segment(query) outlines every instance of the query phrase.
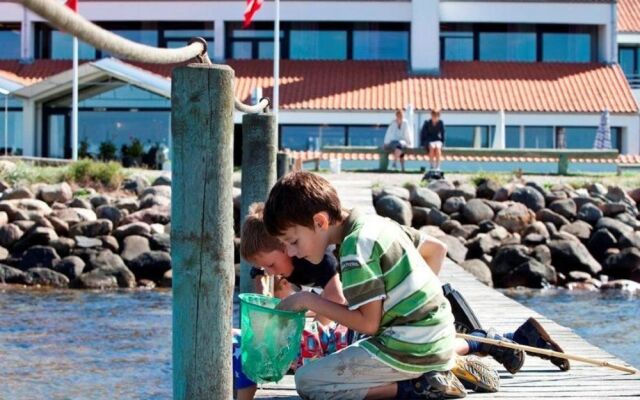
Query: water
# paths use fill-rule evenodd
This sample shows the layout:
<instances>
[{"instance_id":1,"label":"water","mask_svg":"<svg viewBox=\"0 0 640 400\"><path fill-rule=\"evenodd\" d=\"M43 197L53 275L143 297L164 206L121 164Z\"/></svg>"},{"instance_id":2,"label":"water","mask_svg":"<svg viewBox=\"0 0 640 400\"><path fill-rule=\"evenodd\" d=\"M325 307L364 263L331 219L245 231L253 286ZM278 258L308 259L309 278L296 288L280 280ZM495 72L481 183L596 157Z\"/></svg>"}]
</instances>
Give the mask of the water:
<instances>
[{"instance_id":1,"label":"water","mask_svg":"<svg viewBox=\"0 0 640 400\"><path fill-rule=\"evenodd\" d=\"M511 297L528 307L544 315L562 325L574 329L579 336L636 367L640 367L640 296L634 296L620 292L575 292L554 289L541 291L505 292Z\"/></svg>"}]
</instances>

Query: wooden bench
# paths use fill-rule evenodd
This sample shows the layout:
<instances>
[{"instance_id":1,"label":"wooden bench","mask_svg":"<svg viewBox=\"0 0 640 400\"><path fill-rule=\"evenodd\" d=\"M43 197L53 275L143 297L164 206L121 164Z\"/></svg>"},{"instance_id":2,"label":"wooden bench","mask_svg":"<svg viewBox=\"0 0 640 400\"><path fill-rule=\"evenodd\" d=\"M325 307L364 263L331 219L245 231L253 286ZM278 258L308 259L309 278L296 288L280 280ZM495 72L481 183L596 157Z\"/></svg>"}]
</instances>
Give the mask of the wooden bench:
<instances>
[{"instance_id":1,"label":"wooden bench","mask_svg":"<svg viewBox=\"0 0 640 400\"><path fill-rule=\"evenodd\" d=\"M509 157L540 158L555 159L558 163L558 167L557 171L558 175L567 175L570 160L590 160L594 159L615 161L619 154L617 150L575 149L503 149L481 148L454 148L450 147L443 149L443 156L484 157ZM379 156L379 171L388 171L389 156L389 152L379 147L371 146L326 146L322 148L322 153L345 154L357 153L364 154L375 154ZM404 150L407 155L428 155L427 151L423 148L411 148Z\"/></svg>"}]
</instances>

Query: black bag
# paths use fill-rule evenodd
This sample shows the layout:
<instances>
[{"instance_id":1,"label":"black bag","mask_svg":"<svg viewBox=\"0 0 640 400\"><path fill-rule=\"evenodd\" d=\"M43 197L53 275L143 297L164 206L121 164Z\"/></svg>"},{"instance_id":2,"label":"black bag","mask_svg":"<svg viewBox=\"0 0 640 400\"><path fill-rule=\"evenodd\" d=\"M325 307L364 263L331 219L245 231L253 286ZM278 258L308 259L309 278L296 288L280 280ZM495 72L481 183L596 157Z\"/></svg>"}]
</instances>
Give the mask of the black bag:
<instances>
[{"instance_id":1,"label":"black bag","mask_svg":"<svg viewBox=\"0 0 640 400\"><path fill-rule=\"evenodd\" d=\"M475 330L482 329L480 322L469 305L461 294L449 284L442 285L443 292L448 301L450 302L455 321L454 323L457 333L469 333Z\"/></svg>"}]
</instances>

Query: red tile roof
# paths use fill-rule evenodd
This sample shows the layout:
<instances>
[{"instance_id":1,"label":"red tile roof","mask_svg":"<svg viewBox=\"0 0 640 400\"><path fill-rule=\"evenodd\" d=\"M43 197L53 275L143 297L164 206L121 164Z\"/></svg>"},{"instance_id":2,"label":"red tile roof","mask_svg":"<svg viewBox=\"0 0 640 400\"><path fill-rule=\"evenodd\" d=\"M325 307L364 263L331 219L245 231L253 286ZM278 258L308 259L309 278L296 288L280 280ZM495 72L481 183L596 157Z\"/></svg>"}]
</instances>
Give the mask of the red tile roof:
<instances>
[{"instance_id":1,"label":"red tile roof","mask_svg":"<svg viewBox=\"0 0 640 400\"><path fill-rule=\"evenodd\" d=\"M0 60L0 76L4 77L26 86L38 82L51 76L62 72L71 68L71 61L63 60L38 60L32 63L21 63L16 60Z\"/></svg>"},{"instance_id":2,"label":"red tile roof","mask_svg":"<svg viewBox=\"0 0 640 400\"><path fill-rule=\"evenodd\" d=\"M618 32L640 32L640 0L618 0L617 17L617 26Z\"/></svg>"},{"instance_id":3,"label":"red tile roof","mask_svg":"<svg viewBox=\"0 0 640 400\"><path fill-rule=\"evenodd\" d=\"M291 110L391 110L405 107L409 102L418 110L440 109L454 111L496 111L501 109L508 112L599 112L605 109L617 113L633 113L639 109L620 67L599 64L467 62L442 62L440 75L411 75L405 62L381 61L301 61L283 60L281 64L280 95L281 108ZM261 86L265 96L272 96L272 62L267 60L233 60L228 63L235 70L237 78L236 96L246 102L255 87ZM6 70L33 82L63 70L71 64L66 61L38 60L33 64L24 65L13 62L0 62L0 70ZM169 77L173 66L133 63L161 76Z\"/></svg>"}]
</instances>

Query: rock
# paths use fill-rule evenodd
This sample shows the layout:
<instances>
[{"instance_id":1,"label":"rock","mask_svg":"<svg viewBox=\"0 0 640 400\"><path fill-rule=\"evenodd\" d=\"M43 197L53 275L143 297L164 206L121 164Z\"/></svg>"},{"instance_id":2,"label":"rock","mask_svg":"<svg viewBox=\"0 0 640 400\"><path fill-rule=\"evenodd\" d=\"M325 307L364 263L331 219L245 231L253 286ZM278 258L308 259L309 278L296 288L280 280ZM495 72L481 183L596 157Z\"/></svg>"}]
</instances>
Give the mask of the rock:
<instances>
[{"instance_id":1,"label":"rock","mask_svg":"<svg viewBox=\"0 0 640 400\"><path fill-rule=\"evenodd\" d=\"M117 277L100 270L94 270L89 272L84 273L71 282L72 287L84 289L97 289L101 290L108 289L114 289L118 288L118 282Z\"/></svg>"},{"instance_id":2,"label":"rock","mask_svg":"<svg viewBox=\"0 0 640 400\"><path fill-rule=\"evenodd\" d=\"M139 197L139 198L143 198L145 196L150 194L154 196L163 196L170 199L172 193L171 186L152 186L145 189ZM403 188L396 188L401 189L406 191L407 195L408 196L408 190Z\"/></svg>"},{"instance_id":3,"label":"rock","mask_svg":"<svg viewBox=\"0 0 640 400\"><path fill-rule=\"evenodd\" d=\"M583 244L577 241L561 240L550 240L547 245L551 251L552 259L552 265L556 266L556 270L565 274L573 270L577 270L586 272L594 276L599 273L602 269L601 265L596 261Z\"/></svg>"},{"instance_id":4,"label":"rock","mask_svg":"<svg viewBox=\"0 0 640 400\"><path fill-rule=\"evenodd\" d=\"M100 219L107 219L111 221L114 227L117 227L122 219L124 218L124 213L118 208L114 206L103 205L96 208L96 216Z\"/></svg>"},{"instance_id":5,"label":"rock","mask_svg":"<svg viewBox=\"0 0 640 400\"><path fill-rule=\"evenodd\" d=\"M149 244L149 241L146 237L134 235L124 237L121 256L125 263L130 265L130 262L140 255L147 252L151 251ZM135 271L133 271L135 275Z\"/></svg>"},{"instance_id":6,"label":"rock","mask_svg":"<svg viewBox=\"0 0 640 400\"><path fill-rule=\"evenodd\" d=\"M416 207L411 207L412 211L412 219L411 226L416 228L420 228L428 223L428 215L431 209L423 207Z\"/></svg>"},{"instance_id":7,"label":"rock","mask_svg":"<svg viewBox=\"0 0 640 400\"><path fill-rule=\"evenodd\" d=\"M163 279L159 282L159 286L165 288L171 288L172 286L172 270L167 270L163 275Z\"/></svg>"},{"instance_id":8,"label":"rock","mask_svg":"<svg viewBox=\"0 0 640 400\"><path fill-rule=\"evenodd\" d=\"M554 212L566 218L571 220L575 219L577 212L577 207L573 199L561 199L553 202L549 205L549 209Z\"/></svg>"},{"instance_id":9,"label":"rock","mask_svg":"<svg viewBox=\"0 0 640 400\"><path fill-rule=\"evenodd\" d=\"M502 202L506 201L510 198L511 194L515 188L515 186L513 185L505 185L507 186L500 187L495 193L492 199L493 200L498 202Z\"/></svg>"},{"instance_id":10,"label":"rock","mask_svg":"<svg viewBox=\"0 0 640 400\"><path fill-rule=\"evenodd\" d=\"M502 229L504 229L505 228L500 227L494 222L490 220L484 220L479 223L478 226L481 233L487 233L497 228L498 227Z\"/></svg>"},{"instance_id":11,"label":"rock","mask_svg":"<svg viewBox=\"0 0 640 400\"><path fill-rule=\"evenodd\" d=\"M149 243L151 250L155 250L167 252L170 252L171 248L171 244L170 235L166 233L159 234L155 234L149 239Z\"/></svg>"},{"instance_id":12,"label":"rock","mask_svg":"<svg viewBox=\"0 0 640 400\"><path fill-rule=\"evenodd\" d=\"M375 201L376 201L385 196L389 195L394 196L403 200L409 201L410 197L410 190L406 188L397 186L388 186L381 189L376 195Z\"/></svg>"},{"instance_id":13,"label":"rock","mask_svg":"<svg viewBox=\"0 0 640 400\"><path fill-rule=\"evenodd\" d=\"M453 188L441 191L438 195L440 196L442 201L446 201L449 197L464 197L467 201L475 198L475 188L468 184L461 184Z\"/></svg>"},{"instance_id":14,"label":"rock","mask_svg":"<svg viewBox=\"0 0 640 400\"><path fill-rule=\"evenodd\" d=\"M636 231L628 234L622 235L619 242L621 248L634 247L640 249L640 232Z\"/></svg>"},{"instance_id":15,"label":"rock","mask_svg":"<svg viewBox=\"0 0 640 400\"><path fill-rule=\"evenodd\" d=\"M601 290L605 291L610 290L620 290L625 292L634 293L640 293L640 283L629 280L623 279L615 280L607 282L602 284Z\"/></svg>"},{"instance_id":16,"label":"rock","mask_svg":"<svg viewBox=\"0 0 640 400\"><path fill-rule=\"evenodd\" d=\"M462 225L459 221L449 219L451 220L447 220L440 225L440 229L447 234L451 234L454 230L459 229L463 226Z\"/></svg>"},{"instance_id":17,"label":"rock","mask_svg":"<svg viewBox=\"0 0 640 400\"><path fill-rule=\"evenodd\" d=\"M536 234L541 236L545 239L547 239L551 236L546 226L543 222L537 221L535 221L524 229L522 233L523 236L525 237L530 234Z\"/></svg>"},{"instance_id":18,"label":"rock","mask_svg":"<svg viewBox=\"0 0 640 400\"><path fill-rule=\"evenodd\" d=\"M100 247L102 246L102 242L101 240L96 238L83 236L79 235L74 238L76 243L76 247L83 248L89 248Z\"/></svg>"},{"instance_id":19,"label":"rock","mask_svg":"<svg viewBox=\"0 0 640 400\"><path fill-rule=\"evenodd\" d=\"M3 211L0 211L0 226L4 225L8 223L9 223L9 218L7 213Z\"/></svg>"},{"instance_id":20,"label":"rock","mask_svg":"<svg viewBox=\"0 0 640 400\"><path fill-rule=\"evenodd\" d=\"M387 217L403 225L410 226L412 219L412 212L410 204L398 197L391 195L383 195L375 204L376 212L383 217ZM131 215L137 214L135 213Z\"/></svg>"},{"instance_id":21,"label":"rock","mask_svg":"<svg viewBox=\"0 0 640 400\"><path fill-rule=\"evenodd\" d=\"M118 199L114 202L114 206L122 210L126 210L130 213L132 213L138 210L140 206L138 199L134 197L129 197L125 198Z\"/></svg>"},{"instance_id":22,"label":"rock","mask_svg":"<svg viewBox=\"0 0 640 400\"><path fill-rule=\"evenodd\" d=\"M70 200L66 205L70 208L75 208L92 209L92 206L89 200L85 198L77 198L77 197Z\"/></svg>"},{"instance_id":23,"label":"rock","mask_svg":"<svg viewBox=\"0 0 640 400\"><path fill-rule=\"evenodd\" d=\"M539 234L533 233L531 233L527 235L522 239L522 243L528 246L535 246L546 243L546 238Z\"/></svg>"},{"instance_id":24,"label":"rock","mask_svg":"<svg viewBox=\"0 0 640 400\"><path fill-rule=\"evenodd\" d=\"M93 208L96 209L101 206L110 204L111 200L109 196L102 194L97 194L89 197L89 200Z\"/></svg>"},{"instance_id":25,"label":"rock","mask_svg":"<svg viewBox=\"0 0 640 400\"><path fill-rule=\"evenodd\" d=\"M531 259L528 248L522 245L510 245L508 246L503 246L497 250L490 266L493 275L494 283L498 281L510 272L514 267L522 264Z\"/></svg>"},{"instance_id":26,"label":"rock","mask_svg":"<svg viewBox=\"0 0 640 400\"><path fill-rule=\"evenodd\" d=\"M620 250L620 253L609 255L606 259L603 265L604 266L603 273L615 279L627 279L633 270L640 267L640 249L631 247Z\"/></svg>"},{"instance_id":27,"label":"rock","mask_svg":"<svg viewBox=\"0 0 640 400\"><path fill-rule=\"evenodd\" d=\"M20 263L20 269L25 271L31 268L47 268L51 269L55 263L57 263L60 258L55 249L50 246L42 246L36 245L26 250L22 256Z\"/></svg>"},{"instance_id":28,"label":"rock","mask_svg":"<svg viewBox=\"0 0 640 400\"><path fill-rule=\"evenodd\" d=\"M60 203L64 203L72 199L73 193L71 188L67 182L61 182L63 183L56 184L44 185L40 187L37 197L49 204L56 202Z\"/></svg>"},{"instance_id":29,"label":"rock","mask_svg":"<svg viewBox=\"0 0 640 400\"><path fill-rule=\"evenodd\" d=\"M36 225L37 224L33 221L27 220L17 220L13 221L14 226L15 225L23 231L27 231L35 227Z\"/></svg>"},{"instance_id":30,"label":"rock","mask_svg":"<svg viewBox=\"0 0 640 400\"><path fill-rule=\"evenodd\" d=\"M471 259L463 261L460 265L463 269L469 272L481 282L490 287L493 287L493 282L490 268L486 264L480 260L476 259Z\"/></svg>"},{"instance_id":31,"label":"rock","mask_svg":"<svg viewBox=\"0 0 640 400\"><path fill-rule=\"evenodd\" d=\"M53 266L53 270L64 275L71 281L79 277L83 272L85 268L85 263L80 257L74 256L67 256L59 261Z\"/></svg>"},{"instance_id":32,"label":"rock","mask_svg":"<svg viewBox=\"0 0 640 400\"><path fill-rule=\"evenodd\" d=\"M107 235L111 232L113 228L113 224L110 220L106 219L99 219L95 221L80 222L74 225L70 228L70 236L81 236L94 237L102 235Z\"/></svg>"},{"instance_id":33,"label":"rock","mask_svg":"<svg viewBox=\"0 0 640 400\"><path fill-rule=\"evenodd\" d=\"M437 238L445 243L448 249L447 256L456 263L460 264L466 259L467 249L462 242L458 239L452 236L448 235L442 236Z\"/></svg>"},{"instance_id":34,"label":"rock","mask_svg":"<svg viewBox=\"0 0 640 400\"><path fill-rule=\"evenodd\" d=\"M110 250L115 253L118 253L120 248L119 244L116 238L112 236L106 235L102 235L104 236L98 236L97 239L99 239L102 243L102 247L106 249Z\"/></svg>"},{"instance_id":35,"label":"rock","mask_svg":"<svg viewBox=\"0 0 640 400\"><path fill-rule=\"evenodd\" d=\"M130 262L130 269L138 279L149 279L156 282L161 281L165 272L171 269L171 258L169 253L158 251L150 251L140 255Z\"/></svg>"},{"instance_id":36,"label":"rock","mask_svg":"<svg viewBox=\"0 0 640 400\"><path fill-rule=\"evenodd\" d=\"M518 202L523 204L535 212L545 207L545 200L543 196L539 191L534 188L529 186L524 187L516 188L511 195L510 198L513 201Z\"/></svg>"},{"instance_id":37,"label":"rock","mask_svg":"<svg viewBox=\"0 0 640 400\"><path fill-rule=\"evenodd\" d=\"M640 188L636 188L628 192L628 196L634 201L637 203L640 203Z\"/></svg>"},{"instance_id":38,"label":"rock","mask_svg":"<svg viewBox=\"0 0 640 400\"><path fill-rule=\"evenodd\" d=\"M36 226L26 231L19 240L14 243L12 250L15 253L20 253L33 246L38 245L48 246L53 240L55 240L59 238L53 229Z\"/></svg>"},{"instance_id":39,"label":"rock","mask_svg":"<svg viewBox=\"0 0 640 400\"><path fill-rule=\"evenodd\" d=\"M596 229L605 228L618 240L624 235L629 235L633 232L633 228L618 220L607 217L603 217L598 221L596 225Z\"/></svg>"},{"instance_id":40,"label":"rock","mask_svg":"<svg viewBox=\"0 0 640 400\"><path fill-rule=\"evenodd\" d=\"M0 264L0 284L28 284L30 283L25 272L13 267L4 264Z\"/></svg>"},{"instance_id":41,"label":"rock","mask_svg":"<svg viewBox=\"0 0 640 400\"><path fill-rule=\"evenodd\" d=\"M58 218L53 215L50 215L46 217L50 225L55 231L59 236L68 236L69 231L69 227L68 223L59 218Z\"/></svg>"},{"instance_id":42,"label":"rock","mask_svg":"<svg viewBox=\"0 0 640 400\"><path fill-rule=\"evenodd\" d=\"M160 224L151 224L150 227L152 236L153 234L164 233L164 225Z\"/></svg>"},{"instance_id":43,"label":"rock","mask_svg":"<svg viewBox=\"0 0 640 400\"><path fill-rule=\"evenodd\" d=\"M446 201L446 198L443 198L443 195L450 190L455 189L452 183L448 181L444 180L432 180L427 184L427 188L433 191L438 194L442 201Z\"/></svg>"},{"instance_id":44,"label":"rock","mask_svg":"<svg viewBox=\"0 0 640 400\"><path fill-rule=\"evenodd\" d=\"M480 233L472 239L468 240L466 244L468 252L467 257L472 259L474 258L478 258L484 254L493 254L501 245L500 241L493 238L488 234L484 233Z\"/></svg>"},{"instance_id":45,"label":"rock","mask_svg":"<svg viewBox=\"0 0 640 400\"><path fill-rule=\"evenodd\" d=\"M536 213L536 217L539 221L552 223L557 229L564 225L569 224L569 220L563 216L549 209L544 208L540 210Z\"/></svg>"},{"instance_id":46,"label":"rock","mask_svg":"<svg viewBox=\"0 0 640 400\"><path fill-rule=\"evenodd\" d=\"M412 205L420 207L433 208L440 208L442 204L440 198L437 193L427 188L421 187L412 187L410 190L410 196L409 200Z\"/></svg>"},{"instance_id":47,"label":"rock","mask_svg":"<svg viewBox=\"0 0 640 400\"><path fill-rule=\"evenodd\" d=\"M6 190L2 193L2 201L7 200L28 199L34 199L35 197L33 193L27 188L23 187L16 188L10 188Z\"/></svg>"},{"instance_id":48,"label":"rock","mask_svg":"<svg viewBox=\"0 0 640 400\"><path fill-rule=\"evenodd\" d=\"M512 233L516 232L519 233L524 230L527 226L535 221L535 217L534 213L521 203L514 203L507 208L497 213L495 221L498 225L502 226Z\"/></svg>"},{"instance_id":49,"label":"rock","mask_svg":"<svg viewBox=\"0 0 640 400\"><path fill-rule=\"evenodd\" d=\"M0 193L4 192L5 191L11 187L6 181L2 180L0 180ZM0 171L3 171L2 166L3 165L0 165ZM0 164L1 164L5 161L4 160L0 160L1 161Z\"/></svg>"},{"instance_id":50,"label":"rock","mask_svg":"<svg viewBox=\"0 0 640 400\"><path fill-rule=\"evenodd\" d=\"M483 199L481 199L484 203L490 207L494 212L494 214L496 214L501 211L505 209L510 205L514 203L509 201L505 202L501 202Z\"/></svg>"},{"instance_id":51,"label":"rock","mask_svg":"<svg viewBox=\"0 0 640 400\"><path fill-rule=\"evenodd\" d=\"M118 286L122 288L134 288L136 285L136 280L134 275L131 270L128 269L119 255L115 254L108 250L104 250L95 255L91 256L87 265L87 270L91 272L97 270L105 274L114 276L117 280Z\"/></svg>"},{"instance_id":52,"label":"rock","mask_svg":"<svg viewBox=\"0 0 640 400\"><path fill-rule=\"evenodd\" d=\"M64 275L47 268L32 268L26 271L27 279L31 285L46 286L61 288L67 287L69 284L69 279Z\"/></svg>"},{"instance_id":53,"label":"rock","mask_svg":"<svg viewBox=\"0 0 640 400\"><path fill-rule=\"evenodd\" d=\"M562 232L566 232L573 235L582 241L586 243L590 238L592 229L591 225L583 221L578 220L566 225L562 226L560 230Z\"/></svg>"},{"instance_id":54,"label":"rock","mask_svg":"<svg viewBox=\"0 0 640 400\"><path fill-rule=\"evenodd\" d=\"M163 206L170 207L171 203L171 199L164 196L156 196L148 194L140 199L140 209L150 208L152 207Z\"/></svg>"},{"instance_id":55,"label":"rock","mask_svg":"<svg viewBox=\"0 0 640 400\"><path fill-rule=\"evenodd\" d=\"M495 228L488 232L489 235L493 238L502 242L503 242L508 239L512 236L504 227L495 225Z\"/></svg>"},{"instance_id":56,"label":"rock","mask_svg":"<svg viewBox=\"0 0 640 400\"><path fill-rule=\"evenodd\" d=\"M123 184L123 188L128 191L134 192L137 195L141 195L145 189L149 186L149 182L144 176L138 175L134 175L129 178L124 180Z\"/></svg>"},{"instance_id":57,"label":"rock","mask_svg":"<svg viewBox=\"0 0 640 400\"><path fill-rule=\"evenodd\" d=\"M75 241L72 239L64 237L60 237L49 242L49 246L53 247L56 251L60 257L65 257L69 255L75 246Z\"/></svg>"},{"instance_id":58,"label":"rock","mask_svg":"<svg viewBox=\"0 0 640 400\"><path fill-rule=\"evenodd\" d=\"M122 225L115 229L112 234L115 238L121 241L126 237L132 235L149 236L151 231L149 224L142 222L134 222L126 225Z\"/></svg>"},{"instance_id":59,"label":"rock","mask_svg":"<svg viewBox=\"0 0 640 400\"><path fill-rule=\"evenodd\" d=\"M588 243L588 248L590 252L596 260L602 261L606 258L606 254L607 250L613 247L617 247L617 241L615 237L605 228L600 228L593 233Z\"/></svg>"},{"instance_id":60,"label":"rock","mask_svg":"<svg viewBox=\"0 0 640 400\"><path fill-rule=\"evenodd\" d=\"M592 184L591 184L586 187L588 191L591 195L596 194L604 195L608 192L605 186L599 183L594 183Z\"/></svg>"},{"instance_id":61,"label":"rock","mask_svg":"<svg viewBox=\"0 0 640 400\"><path fill-rule=\"evenodd\" d=\"M6 212L10 221L18 219L28 219L30 215L38 215L45 216L51 214L52 210L44 201L28 198L26 199L17 199L0 201L0 211Z\"/></svg>"},{"instance_id":62,"label":"rock","mask_svg":"<svg viewBox=\"0 0 640 400\"><path fill-rule=\"evenodd\" d=\"M462 213L466 221L472 224L477 224L484 220L492 220L494 216L493 210L488 206L480 199L471 199L467 204L462 207Z\"/></svg>"},{"instance_id":63,"label":"rock","mask_svg":"<svg viewBox=\"0 0 640 400\"><path fill-rule=\"evenodd\" d=\"M496 192L500 189L500 184L495 181L490 179L486 179L481 182L477 187L476 192L476 197L486 199L492 200Z\"/></svg>"},{"instance_id":64,"label":"rock","mask_svg":"<svg viewBox=\"0 0 640 400\"><path fill-rule=\"evenodd\" d=\"M589 197L578 196L580 197L574 197L573 199L576 204L576 206L577 210L581 210L582 207L586 204L591 204L599 208L600 204L604 204L605 203L600 200Z\"/></svg>"},{"instance_id":65,"label":"rock","mask_svg":"<svg viewBox=\"0 0 640 400\"><path fill-rule=\"evenodd\" d=\"M567 279L570 281L588 281L592 279L591 275L588 273L581 271L570 271L567 275Z\"/></svg>"},{"instance_id":66,"label":"rock","mask_svg":"<svg viewBox=\"0 0 640 400\"><path fill-rule=\"evenodd\" d=\"M144 289L154 289L156 286L155 282L146 279L142 279L137 282L137 288Z\"/></svg>"},{"instance_id":67,"label":"rock","mask_svg":"<svg viewBox=\"0 0 640 400\"><path fill-rule=\"evenodd\" d=\"M617 215L626 211L627 207L625 204L621 203L605 203L602 207L602 211L605 216L609 217L613 217Z\"/></svg>"},{"instance_id":68,"label":"rock","mask_svg":"<svg viewBox=\"0 0 640 400\"><path fill-rule=\"evenodd\" d=\"M444 222L448 220L450 218L446 214L439 210L434 208L432 208L429 213L428 216L427 221L428 225L430 225L441 226Z\"/></svg>"},{"instance_id":69,"label":"rock","mask_svg":"<svg viewBox=\"0 0 640 400\"><path fill-rule=\"evenodd\" d=\"M166 175L160 175L153 181L152 186L171 186L172 182L172 180L170 176Z\"/></svg>"},{"instance_id":70,"label":"rock","mask_svg":"<svg viewBox=\"0 0 640 400\"><path fill-rule=\"evenodd\" d=\"M577 218L586 222L592 225L595 225L599 219L603 217L603 213L598 207L590 203L586 203L580 207L580 211L577 214Z\"/></svg>"},{"instance_id":71,"label":"rock","mask_svg":"<svg viewBox=\"0 0 640 400\"><path fill-rule=\"evenodd\" d=\"M156 206L150 208L144 209L133 213L129 215L122 220L122 224L128 224L134 222L144 222L148 224L159 223L164 225L170 222L171 216L171 212L170 207L166 206ZM409 224L411 220L409 217ZM157 186L160 187L165 187L163 186Z\"/></svg>"},{"instance_id":72,"label":"rock","mask_svg":"<svg viewBox=\"0 0 640 400\"><path fill-rule=\"evenodd\" d=\"M471 237L472 237L479 231L477 226L475 225L470 224L460 225L462 226L453 229L450 234L452 236L458 237L465 240Z\"/></svg>"},{"instance_id":73,"label":"rock","mask_svg":"<svg viewBox=\"0 0 640 400\"><path fill-rule=\"evenodd\" d=\"M626 198L627 200L627 196L625 192L621 187L615 186L609 186L605 195L606 198L613 202L623 202Z\"/></svg>"},{"instance_id":74,"label":"rock","mask_svg":"<svg viewBox=\"0 0 640 400\"><path fill-rule=\"evenodd\" d=\"M538 245L533 248L531 254L533 258L546 265L551 265L552 261L551 252L549 248L545 245Z\"/></svg>"},{"instance_id":75,"label":"rock","mask_svg":"<svg viewBox=\"0 0 640 400\"><path fill-rule=\"evenodd\" d=\"M22 237L24 233L17 225L13 224L8 224L0 226L0 245L7 248L11 248L14 243Z\"/></svg>"},{"instance_id":76,"label":"rock","mask_svg":"<svg viewBox=\"0 0 640 400\"><path fill-rule=\"evenodd\" d=\"M626 213L621 213L615 216L615 220L621 221L622 222L630 227L635 230L640 230L640 222L637 218L630 214L625 212Z\"/></svg>"},{"instance_id":77,"label":"rock","mask_svg":"<svg viewBox=\"0 0 640 400\"><path fill-rule=\"evenodd\" d=\"M521 286L533 288L543 288L557 282L557 277L555 269L551 265L546 265L534 259L530 259L516 267L500 281L500 287L516 287Z\"/></svg>"}]
</instances>

